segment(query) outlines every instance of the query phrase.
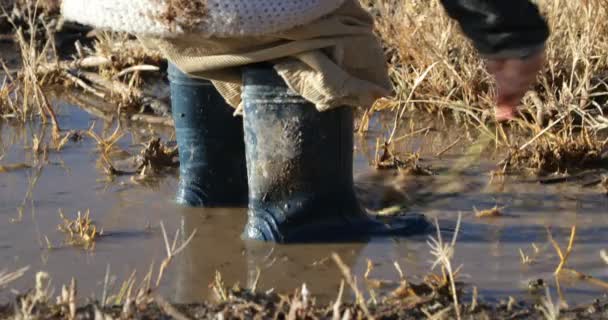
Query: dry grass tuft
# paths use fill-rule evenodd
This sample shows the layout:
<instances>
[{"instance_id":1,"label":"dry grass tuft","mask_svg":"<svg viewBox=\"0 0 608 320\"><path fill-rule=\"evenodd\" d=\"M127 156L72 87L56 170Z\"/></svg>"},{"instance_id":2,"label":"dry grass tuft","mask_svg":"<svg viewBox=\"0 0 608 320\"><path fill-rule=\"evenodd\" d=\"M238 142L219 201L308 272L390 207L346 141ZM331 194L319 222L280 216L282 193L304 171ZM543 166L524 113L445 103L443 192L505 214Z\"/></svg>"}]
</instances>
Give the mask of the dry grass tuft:
<instances>
[{"instance_id":1,"label":"dry grass tuft","mask_svg":"<svg viewBox=\"0 0 608 320\"><path fill-rule=\"evenodd\" d=\"M461 319L461 313L458 296L456 277L458 270L453 268L452 263L455 253L456 240L457 240L460 229L462 215L459 214L458 219L451 242L445 243L442 238L438 222L436 219L435 222L438 237L434 238L430 236L427 242L431 249L431 254L436 258L431 268L434 269L438 266L441 266L445 276L449 282L454 305L455 314L457 319Z\"/></svg>"},{"instance_id":2,"label":"dry grass tuft","mask_svg":"<svg viewBox=\"0 0 608 320\"><path fill-rule=\"evenodd\" d=\"M381 170L392 170L397 169L400 173L404 175L425 176L429 176L434 174L431 168L422 164L421 163L421 158L419 153L412 153L404 154L394 151L394 144L389 142L381 143L377 139L376 154L374 164L375 168Z\"/></svg>"},{"instance_id":3,"label":"dry grass tuft","mask_svg":"<svg viewBox=\"0 0 608 320\"><path fill-rule=\"evenodd\" d=\"M4 118L17 119L23 121L40 118L45 122L50 121L54 129L54 138L60 130L54 111L45 91L49 86L64 85L72 85L101 98L115 102L120 110L136 112L147 103L160 104L154 97L148 97L140 88L143 83L142 72L158 71L161 58L158 52L150 52L130 35L96 31L97 40L92 47L83 47L79 41L75 42L76 53L72 59L62 60L58 57L58 50L55 46L55 32L60 29L58 23L58 12L49 9L54 0L21 0L14 3L14 9L7 13L10 8L6 7L4 15L13 30L11 38L18 46L21 60L17 72L11 71L2 64L4 71L8 76L0 79L0 116Z\"/></svg>"},{"instance_id":4,"label":"dry grass tuft","mask_svg":"<svg viewBox=\"0 0 608 320\"><path fill-rule=\"evenodd\" d=\"M15 31L15 40L18 45L21 57L21 67L16 76L10 83L9 91L15 94L15 101L11 103L11 117L23 121L39 115L45 124L50 119L54 130L54 134L58 134L60 130L54 111L43 89L44 85L52 81L58 75L52 72L39 73L41 66L57 63L57 56L54 44L54 34L52 29L44 19L39 18L39 2L25 1L21 7L25 20L25 30L12 19L8 19ZM9 70L4 68L5 72Z\"/></svg>"},{"instance_id":5,"label":"dry grass tuft","mask_svg":"<svg viewBox=\"0 0 608 320\"><path fill-rule=\"evenodd\" d=\"M545 320L556 320L560 319L560 314L561 312L560 307L561 303L560 301L554 302L551 296L549 288L545 288L546 292L545 297L541 298L541 303L539 308Z\"/></svg>"},{"instance_id":6,"label":"dry grass tuft","mask_svg":"<svg viewBox=\"0 0 608 320\"><path fill-rule=\"evenodd\" d=\"M476 217L479 218L494 218L503 216L502 211L505 208L496 206L492 208L484 210L479 210L476 208L474 208L474 212Z\"/></svg>"},{"instance_id":7,"label":"dry grass tuft","mask_svg":"<svg viewBox=\"0 0 608 320\"><path fill-rule=\"evenodd\" d=\"M75 219L71 219L66 217L60 209L59 213L62 223L58 226L58 230L66 234L66 243L73 246L82 247L87 250L94 250L96 239L103 234L103 230L98 230L97 226L93 222L90 217L90 211L88 210L83 214L79 211Z\"/></svg>"},{"instance_id":8,"label":"dry grass tuft","mask_svg":"<svg viewBox=\"0 0 608 320\"><path fill-rule=\"evenodd\" d=\"M584 129L578 133L573 130L563 129L556 133L545 132L543 136L539 138L532 144L525 145L519 148L512 148L501 165L509 171L518 171L525 170L537 175L545 175L557 173L569 173L585 169L605 166L608 161L606 154L606 143L598 138L596 133L592 133L589 129Z\"/></svg>"},{"instance_id":9,"label":"dry grass tuft","mask_svg":"<svg viewBox=\"0 0 608 320\"><path fill-rule=\"evenodd\" d=\"M479 92L486 92L488 88L487 83L488 76L481 61L477 56L471 46L467 45L455 24L445 15L439 1L367 0L363 2L369 6L376 17L378 33L385 43L391 74L396 90L396 97L389 102L388 107L397 110L406 102L409 110L415 109L429 111L449 111L451 104L470 106L477 105L487 108L491 99L486 95L479 96ZM471 109L476 112L482 112L481 107Z\"/></svg>"},{"instance_id":10,"label":"dry grass tuft","mask_svg":"<svg viewBox=\"0 0 608 320\"><path fill-rule=\"evenodd\" d=\"M169 147L165 144L164 144L160 138L154 138L147 143L143 145L143 148L137 158L139 165L138 170L143 177L148 173L158 173L167 168L177 167L178 165L176 158L178 155L178 151L177 147Z\"/></svg>"},{"instance_id":11,"label":"dry grass tuft","mask_svg":"<svg viewBox=\"0 0 608 320\"><path fill-rule=\"evenodd\" d=\"M114 153L122 151L115 146L125 135L119 123L117 125L114 131L108 136L100 136L94 131L95 123L93 123L85 133L88 136L94 140L97 144L99 150L101 154L102 158L106 159L111 157Z\"/></svg>"},{"instance_id":12,"label":"dry grass tuft","mask_svg":"<svg viewBox=\"0 0 608 320\"><path fill-rule=\"evenodd\" d=\"M13 82L9 76L3 76L2 82L0 85L0 116L3 118L10 118L10 115L15 114L16 110L13 100L14 96L13 94L14 90L14 87L9 81ZM2 61L0 59L0 65L1 63L5 70L8 70Z\"/></svg>"}]
</instances>

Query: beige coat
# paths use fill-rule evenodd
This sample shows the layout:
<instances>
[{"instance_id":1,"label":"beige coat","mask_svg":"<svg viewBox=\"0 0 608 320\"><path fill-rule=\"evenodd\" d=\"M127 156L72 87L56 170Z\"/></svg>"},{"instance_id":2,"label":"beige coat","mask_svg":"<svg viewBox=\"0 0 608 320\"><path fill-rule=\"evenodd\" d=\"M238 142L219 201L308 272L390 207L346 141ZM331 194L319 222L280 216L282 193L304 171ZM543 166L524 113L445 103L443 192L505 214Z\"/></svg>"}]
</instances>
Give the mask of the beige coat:
<instances>
[{"instance_id":1,"label":"beige coat","mask_svg":"<svg viewBox=\"0 0 608 320\"><path fill-rule=\"evenodd\" d=\"M369 106L379 97L389 94L391 87L388 77L382 47L373 32L373 19L360 5L358 0L346 0L342 6L331 14L306 25L263 37L206 38L196 34L183 35L176 38L164 38L140 37L146 46L159 50L182 71L193 76L212 80L215 85L230 105L238 108L241 103L241 81L240 66L260 62L269 61L275 63L275 68L293 90L315 104L318 110L322 111L339 106Z\"/></svg>"}]
</instances>

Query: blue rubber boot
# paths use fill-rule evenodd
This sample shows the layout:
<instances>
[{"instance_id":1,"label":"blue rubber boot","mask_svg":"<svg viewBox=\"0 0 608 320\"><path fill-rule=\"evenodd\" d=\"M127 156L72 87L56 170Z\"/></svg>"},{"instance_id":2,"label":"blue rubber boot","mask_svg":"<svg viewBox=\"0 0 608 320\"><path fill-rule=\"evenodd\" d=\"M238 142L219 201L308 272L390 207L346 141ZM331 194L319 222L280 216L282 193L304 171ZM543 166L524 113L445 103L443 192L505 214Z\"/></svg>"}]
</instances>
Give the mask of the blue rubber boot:
<instances>
[{"instance_id":1,"label":"blue rubber boot","mask_svg":"<svg viewBox=\"0 0 608 320\"><path fill-rule=\"evenodd\" d=\"M180 168L180 177L176 200L180 204L196 207L245 206L247 199L247 182L242 119L233 116L233 109L228 106L222 97L209 81L189 77L170 63L168 70L171 90L172 112L175 123L176 138L179 150Z\"/></svg>"},{"instance_id":2,"label":"blue rubber boot","mask_svg":"<svg viewBox=\"0 0 608 320\"><path fill-rule=\"evenodd\" d=\"M353 116L351 107L344 107L321 113L316 110L313 105L289 89L270 65L254 65L243 70L244 90L243 94L245 135L249 190L249 202L248 219L243 235L243 239L248 239L286 243L319 242L342 242L359 241L378 236L407 236L428 231L429 223L422 215L407 215L389 222L382 222L366 214L359 204L354 191L353 176Z\"/></svg>"}]
</instances>

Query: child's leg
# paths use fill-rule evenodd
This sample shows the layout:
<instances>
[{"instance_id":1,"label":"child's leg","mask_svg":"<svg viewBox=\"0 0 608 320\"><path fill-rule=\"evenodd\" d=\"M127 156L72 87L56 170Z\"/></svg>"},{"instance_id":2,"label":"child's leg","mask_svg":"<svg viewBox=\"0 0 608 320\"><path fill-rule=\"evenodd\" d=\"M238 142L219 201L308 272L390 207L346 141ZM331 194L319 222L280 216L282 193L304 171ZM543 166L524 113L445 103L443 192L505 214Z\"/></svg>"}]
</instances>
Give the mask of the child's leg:
<instances>
[{"instance_id":1,"label":"child's leg","mask_svg":"<svg viewBox=\"0 0 608 320\"><path fill-rule=\"evenodd\" d=\"M233 116L233 109L228 106L209 81L189 77L174 66L169 65L169 74L171 89L172 112L175 122L176 136L180 157L180 180L177 196L177 203L193 206L220 206L241 205L245 204L247 197L246 169L245 162L242 119Z\"/></svg>"},{"instance_id":2,"label":"child's leg","mask_svg":"<svg viewBox=\"0 0 608 320\"><path fill-rule=\"evenodd\" d=\"M363 239L373 235L391 235L404 236L426 231L427 221L421 215L410 215L389 227L368 217L358 203L353 187L353 118L352 109L345 107L321 113L316 110L313 105L291 91L270 65L258 65L244 69L244 91L243 96L249 188L249 218L243 237L249 239L283 242L333 241Z\"/></svg>"}]
</instances>

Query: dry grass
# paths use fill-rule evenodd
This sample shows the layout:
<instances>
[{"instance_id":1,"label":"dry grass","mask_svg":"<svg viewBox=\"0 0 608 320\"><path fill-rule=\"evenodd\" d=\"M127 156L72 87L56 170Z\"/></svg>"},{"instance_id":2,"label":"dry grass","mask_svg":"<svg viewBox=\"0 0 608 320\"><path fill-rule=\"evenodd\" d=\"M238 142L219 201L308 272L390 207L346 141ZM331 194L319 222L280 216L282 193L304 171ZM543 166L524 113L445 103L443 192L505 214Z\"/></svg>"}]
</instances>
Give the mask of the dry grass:
<instances>
[{"instance_id":1,"label":"dry grass","mask_svg":"<svg viewBox=\"0 0 608 320\"><path fill-rule=\"evenodd\" d=\"M58 230L66 234L66 243L73 246L82 247L88 250L94 249L96 240L99 236L103 235L103 230L98 228L93 222L90 217L90 211L88 210L83 214L79 211L75 219L71 219L65 216L60 209L59 213L62 223L58 225Z\"/></svg>"},{"instance_id":2,"label":"dry grass","mask_svg":"<svg viewBox=\"0 0 608 320\"><path fill-rule=\"evenodd\" d=\"M493 92L490 79L483 62L460 32L456 24L445 15L439 1L363 0L372 7L377 19L377 30L386 45L391 71L397 94L390 107L397 109L402 102L409 102L408 108L432 111L454 111L458 117L464 114L463 107L482 119L483 111L493 108ZM537 109L542 109L541 115L568 111L572 108L588 111L591 118L604 107L608 87L605 82L608 77L608 11L603 1L574 1L558 0L554 1L540 0L540 6L550 22L553 34L548 44L548 63L539 77L539 84L525 100L524 109L534 115L538 114ZM418 80L424 74L423 81ZM406 98L413 94L412 99ZM601 126L600 122L594 124Z\"/></svg>"},{"instance_id":3,"label":"dry grass","mask_svg":"<svg viewBox=\"0 0 608 320\"><path fill-rule=\"evenodd\" d=\"M552 133L546 131L540 132L529 142L520 147L512 147L501 164L508 171L527 171L537 175L545 175L557 173L571 173L575 171L591 168L601 168L608 164L608 157L606 157L606 142L600 139L597 132L587 128L577 129L571 125Z\"/></svg>"},{"instance_id":4,"label":"dry grass","mask_svg":"<svg viewBox=\"0 0 608 320\"><path fill-rule=\"evenodd\" d=\"M135 113L147 101L156 102L153 97L148 97L140 90L143 72L156 72L161 61L160 54L146 50L129 35L104 32L98 32L96 41L92 47L83 47L77 40L75 44L76 53L71 59L63 60L58 58L55 37L57 26L57 12L48 10L50 1L40 0L21 0L16 2L13 10L7 6L0 13L10 23L12 30L11 38L17 45L20 55L20 64L17 72L12 71L0 60L4 75L0 79L0 117L8 119L16 119L22 122L40 118L44 122L50 122L54 129L54 135L59 140L60 128L50 101L46 93L48 86L65 85L72 85L99 97L116 103L119 110L127 110Z\"/></svg>"},{"instance_id":5,"label":"dry grass","mask_svg":"<svg viewBox=\"0 0 608 320\"><path fill-rule=\"evenodd\" d=\"M566 265L567 261L571 254L574 248L574 242L576 235L576 226L572 226L571 233L568 244L565 254L563 251L557 242L556 242L551 233L550 230L547 231L548 233L549 240L554 247L560 258L560 262L554 273L555 275L559 275L560 273Z\"/></svg>"},{"instance_id":6,"label":"dry grass","mask_svg":"<svg viewBox=\"0 0 608 320\"><path fill-rule=\"evenodd\" d=\"M549 288L547 286L545 297L541 298L541 303L539 308L545 320L558 320L560 317L560 302L554 302L551 296Z\"/></svg>"},{"instance_id":7,"label":"dry grass","mask_svg":"<svg viewBox=\"0 0 608 320\"><path fill-rule=\"evenodd\" d=\"M446 277L449 283L453 300L456 317L459 320L461 319L461 313L456 282L456 276L458 272L458 269L454 269L452 263L455 253L456 240L457 240L460 229L462 215L459 214L458 219L451 242L445 243L442 238L439 224L436 219L435 222L437 233L436 239L430 236L427 242L431 249L431 254L436 258L432 265L432 269L434 269L438 266L441 266L445 279Z\"/></svg>"},{"instance_id":8,"label":"dry grass","mask_svg":"<svg viewBox=\"0 0 608 320\"><path fill-rule=\"evenodd\" d=\"M430 174L428 168L420 166L416 153L407 157L396 155L394 145L402 139L394 135L406 124L405 119L414 111L430 112L445 120L454 119L465 130L476 130L490 137L492 143L509 148L504 168L515 171L525 169L537 174L571 171L603 161L603 152L606 146L597 133L608 128L608 118L603 116L608 100L608 12L604 1L540 0L540 7L550 23L553 34L547 46L548 62L538 78L538 83L524 99L522 110L524 120L511 123L509 136L489 123L494 97L492 82L483 62L460 32L456 23L445 15L439 1L361 0L376 17L378 34L384 41L392 79L396 89L394 98L381 100L365 114L359 132L363 132L375 110L392 110L395 114L393 126L385 141L379 141L377 166L395 168L416 174ZM147 51L125 34L97 32L97 41L89 48L76 44L77 53L71 61L57 61L53 45L53 32L38 16L44 5L30 0L24 0L18 6L28 21L25 32L15 25L16 39L22 53L23 67L15 79L7 79L0 89L0 116L24 119L38 116L54 124L56 141L62 140L52 108L41 88L48 83L68 83L117 104L119 111L135 112L147 100L141 88L144 72L157 71L161 59L158 53ZM176 0L173 6L183 11L189 7Z\"/></svg>"},{"instance_id":9,"label":"dry grass","mask_svg":"<svg viewBox=\"0 0 608 320\"><path fill-rule=\"evenodd\" d=\"M39 2L25 1L21 7L25 22L25 29L11 18L9 21L14 29L15 38L21 57L21 68L17 73L15 78L11 77L7 67L3 68L8 75L3 86L4 94L9 102L9 108L11 112L8 116L23 121L30 119L35 116L40 116L44 123L50 120L53 125L54 133L58 134L60 130L54 111L43 89L44 85L52 81L56 74L49 72L40 73L39 70L41 66L57 63L57 57L54 45L54 35L52 29L45 20L40 18L38 8ZM5 106L4 111L7 111Z\"/></svg>"},{"instance_id":10,"label":"dry grass","mask_svg":"<svg viewBox=\"0 0 608 320\"><path fill-rule=\"evenodd\" d=\"M13 103L13 99L12 94L15 87L8 82L12 80L8 76L4 76L0 85L0 116L4 117L8 114L15 114L15 107ZM2 61L0 61L6 71L6 67Z\"/></svg>"},{"instance_id":11,"label":"dry grass","mask_svg":"<svg viewBox=\"0 0 608 320\"><path fill-rule=\"evenodd\" d=\"M480 218L495 218L503 216L502 211L505 208L496 206L490 209L480 210L474 207L474 211L475 217Z\"/></svg>"},{"instance_id":12,"label":"dry grass","mask_svg":"<svg viewBox=\"0 0 608 320\"><path fill-rule=\"evenodd\" d=\"M521 110L524 118L509 125L515 134L508 138L503 132L492 130L488 123L494 103L494 91L491 78L485 69L484 63L460 32L457 24L445 15L439 1L362 0L376 17L378 33L384 41L396 94L393 99L380 101L372 110L392 110L396 112L395 131L405 117L414 110L434 113L445 119L452 118L465 129L475 129L493 137L494 143L517 150L519 146L527 145L523 150L512 151L506 160L513 169L529 168L539 173L561 172L598 160L605 145L595 134L608 127L608 119L604 115L608 102L608 10L605 0L590 1L544 0L538 1L542 11L547 17L553 33L547 46L548 61L538 77L538 83L525 97Z\"/></svg>"},{"instance_id":13,"label":"dry grass","mask_svg":"<svg viewBox=\"0 0 608 320\"><path fill-rule=\"evenodd\" d=\"M10 283L22 277L29 269L29 267L25 267L13 272L9 272L5 270L0 270L0 288L4 287Z\"/></svg>"}]
</instances>

